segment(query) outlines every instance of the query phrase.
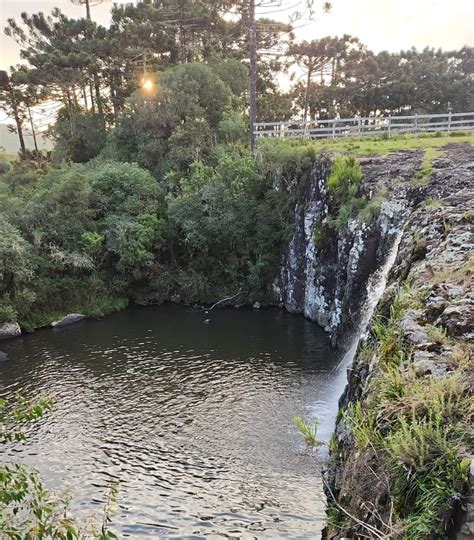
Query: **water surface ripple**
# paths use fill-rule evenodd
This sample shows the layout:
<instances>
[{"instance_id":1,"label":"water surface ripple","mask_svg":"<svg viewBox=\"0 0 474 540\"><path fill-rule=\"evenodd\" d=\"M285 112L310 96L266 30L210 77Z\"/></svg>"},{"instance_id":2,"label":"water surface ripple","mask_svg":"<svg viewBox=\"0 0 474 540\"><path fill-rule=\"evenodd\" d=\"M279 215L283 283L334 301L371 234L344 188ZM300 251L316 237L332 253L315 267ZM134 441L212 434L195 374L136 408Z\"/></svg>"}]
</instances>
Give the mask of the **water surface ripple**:
<instances>
[{"instance_id":1,"label":"water surface ripple","mask_svg":"<svg viewBox=\"0 0 474 540\"><path fill-rule=\"evenodd\" d=\"M331 431L324 423L328 401L335 389L330 386L338 360L322 330L303 318L275 309L260 310L238 309L213 310L209 315L183 307L168 305L155 307L133 308L100 321L87 321L59 330L47 330L0 345L10 357L0 363L1 393L8 396L20 389L25 396L54 395L55 408L31 428L28 441L3 455L1 460L17 459L38 467L48 487L71 493L75 515L86 516L101 512L111 483L119 482L118 507L112 518L113 528L121 537L182 538L319 538L325 511L318 454L305 452L301 438L293 426L294 415L323 418L322 431Z\"/></svg>"}]
</instances>

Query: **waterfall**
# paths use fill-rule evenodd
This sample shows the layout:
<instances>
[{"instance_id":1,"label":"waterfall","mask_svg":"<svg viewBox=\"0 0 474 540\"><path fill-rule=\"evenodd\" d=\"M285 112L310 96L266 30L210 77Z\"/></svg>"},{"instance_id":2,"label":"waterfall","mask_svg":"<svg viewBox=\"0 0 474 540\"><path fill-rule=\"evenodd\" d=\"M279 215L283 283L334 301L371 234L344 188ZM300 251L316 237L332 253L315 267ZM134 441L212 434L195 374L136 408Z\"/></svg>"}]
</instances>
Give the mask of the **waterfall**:
<instances>
[{"instance_id":1,"label":"waterfall","mask_svg":"<svg viewBox=\"0 0 474 540\"><path fill-rule=\"evenodd\" d=\"M346 368L351 364L357 349L360 340L366 337L368 325L375 311L377 305L385 290L387 281L388 275L395 261L400 243L402 238L404 227L402 226L397 232L392 246L383 264L377 271L372 274L367 283L367 290L365 303L362 308L358 328L354 335L350 340L350 344L343 356L339 364L334 368L333 373L338 371L342 368Z\"/></svg>"},{"instance_id":2,"label":"waterfall","mask_svg":"<svg viewBox=\"0 0 474 540\"><path fill-rule=\"evenodd\" d=\"M382 266L370 277L367 283L367 291L365 303L361 311L360 319L357 331L352 336L339 364L333 369L327 391L327 399L323 402L318 402L314 407L314 413L320 420L319 438L324 441L329 441L334 429L334 424L338 409L339 400L347 383L347 369L353 362L359 343L367 334L369 323L373 316L377 305L383 294L386 287L388 275L395 261L403 234L404 225L397 230L395 238Z\"/></svg>"}]
</instances>

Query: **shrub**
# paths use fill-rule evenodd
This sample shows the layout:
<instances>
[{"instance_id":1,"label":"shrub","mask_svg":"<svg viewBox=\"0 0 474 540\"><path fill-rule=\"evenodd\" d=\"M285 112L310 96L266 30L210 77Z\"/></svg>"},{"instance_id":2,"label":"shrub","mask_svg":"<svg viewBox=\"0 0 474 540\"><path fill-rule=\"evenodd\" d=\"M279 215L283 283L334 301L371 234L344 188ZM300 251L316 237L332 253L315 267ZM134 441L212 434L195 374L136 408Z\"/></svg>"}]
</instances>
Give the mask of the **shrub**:
<instances>
[{"instance_id":1,"label":"shrub","mask_svg":"<svg viewBox=\"0 0 474 540\"><path fill-rule=\"evenodd\" d=\"M297 428L303 436L305 441L308 446L316 446L322 443L317 439L317 431L319 423L318 419L315 419L313 426L309 423L304 422L300 416L296 416L294 419L294 423Z\"/></svg>"},{"instance_id":2,"label":"shrub","mask_svg":"<svg viewBox=\"0 0 474 540\"><path fill-rule=\"evenodd\" d=\"M380 215L382 204L387 200L389 192L387 188L382 188L373 195L373 196L361 209L358 216L359 220L367 224L369 224Z\"/></svg>"},{"instance_id":3,"label":"shrub","mask_svg":"<svg viewBox=\"0 0 474 540\"><path fill-rule=\"evenodd\" d=\"M316 148L313 143L308 143L302 144L301 141L295 141L265 138L258 141L256 153L256 162L259 169L263 174L268 175L273 179L276 185L288 189L292 187L308 178L310 174L312 165L317 154Z\"/></svg>"},{"instance_id":4,"label":"shrub","mask_svg":"<svg viewBox=\"0 0 474 540\"><path fill-rule=\"evenodd\" d=\"M366 198L360 195L360 191L362 176L362 172L359 164L355 158L351 157L337 158L332 162L331 171L326 183L331 200L330 209L330 214L327 218L327 224L337 232L347 226L348 221L356 216L366 205Z\"/></svg>"},{"instance_id":5,"label":"shrub","mask_svg":"<svg viewBox=\"0 0 474 540\"><path fill-rule=\"evenodd\" d=\"M362 172L359 164L353 156L347 157L337 158L333 161L330 174L327 180L327 187L329 193L339 206L356 196L360 189L362 177Z\"/></svg>"}]
</instances>

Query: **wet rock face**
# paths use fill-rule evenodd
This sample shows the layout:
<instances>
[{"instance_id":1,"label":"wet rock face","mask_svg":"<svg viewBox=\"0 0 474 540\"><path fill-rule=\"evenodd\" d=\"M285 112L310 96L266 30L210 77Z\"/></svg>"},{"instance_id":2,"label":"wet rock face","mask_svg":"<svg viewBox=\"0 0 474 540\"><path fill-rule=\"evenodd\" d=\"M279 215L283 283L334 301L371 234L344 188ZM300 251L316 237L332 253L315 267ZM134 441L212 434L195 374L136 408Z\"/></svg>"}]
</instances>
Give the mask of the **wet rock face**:
<instances>
[{"instance_id":1,"label":"wet rock face","mask_svg":"<svg viewBox=\"0 0 474 540\"><path fill-rule=\"evenodd\" d=\"M332 340L335 344L345 331L357 325L360 309L364 302L367 282L372 273L381 265L408 213L407 208L410 204L413 187L410 181L421 164L423 155L419 152L407 152L369 158L365 158L360 161L363 174L363 189L369 199L382 188L389 189L390 196L382 205L380 215L369 224L354 219L340 232L331 231L331 238L315 238L314 231L320 228L329 212L329 197L325 183L330 173L331 161L328 156L321 157L314 163L309 180L301 188L294 212L294 233L283 255L279 287L280 300L289 311L301 313L316 322L330 334Z\"/></svg>"},{"instance_id":2,"label":"wet rock face","mask_svg":"<svg viewBox=\"0 0 474 540\"><path fill-rule=\"evenodd\" d=\"M316 288L316 248L313 236L313 229L322 222L328 211L328 197L325 183L330 171L330 160L326 156L314 163L309 180L303 187L295 207L294 218L294 233L283 256L280 280L280 288L281 300L290 312L303 312L312 319L310 313L314 314L318 311L322 313L329 311L323 291L314 291L314 304L310 305L307 300L310 295L309 287Z\"/></svg>"}]
</instances>

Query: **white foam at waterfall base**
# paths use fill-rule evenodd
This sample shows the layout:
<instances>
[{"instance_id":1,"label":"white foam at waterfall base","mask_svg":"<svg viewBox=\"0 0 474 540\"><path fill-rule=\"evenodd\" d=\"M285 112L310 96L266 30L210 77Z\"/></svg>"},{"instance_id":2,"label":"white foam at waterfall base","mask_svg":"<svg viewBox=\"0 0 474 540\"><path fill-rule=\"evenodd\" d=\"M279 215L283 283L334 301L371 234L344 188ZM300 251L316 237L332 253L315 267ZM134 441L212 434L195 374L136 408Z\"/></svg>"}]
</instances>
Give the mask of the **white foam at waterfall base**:
<instances>
[{"instance_id":1,"label":"white foam at waterfall base","mask_svg":"<svg viewBox=\"0 0 474 540\"><path fill-rule=\"evenodd\" d=\"M403 226L396 233L396 237L383 265L368 279L366 300L361 312L358 329L351 338L347 349L344 353L341 360L331 374L333 381L329 386L327 399L314 404L314 416L320 420L319 439L323 441L329 441L333 431L338 408L339 399L342 394L347 383L347 369L353 362L360 340L366 336L369 324L377 305L385 290L388 274L395 261L403 233Z\"/></svg>"}]
</instances>

